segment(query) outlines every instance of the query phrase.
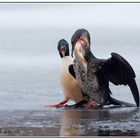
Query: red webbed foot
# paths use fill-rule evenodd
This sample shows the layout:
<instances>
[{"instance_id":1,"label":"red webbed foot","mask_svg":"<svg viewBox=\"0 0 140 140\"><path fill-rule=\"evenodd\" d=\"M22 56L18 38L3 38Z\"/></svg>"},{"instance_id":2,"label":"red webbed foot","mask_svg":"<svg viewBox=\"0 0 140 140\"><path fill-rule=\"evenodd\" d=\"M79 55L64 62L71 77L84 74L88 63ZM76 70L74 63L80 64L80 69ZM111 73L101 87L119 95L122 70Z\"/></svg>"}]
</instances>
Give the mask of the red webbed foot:
<instances>
[{"instance_id":1,"label":"red webbed foot","mask_svg":"<svg viewBox=\"0 0 140 140\"><path fill-rule=\"evenodd\" d=\"M98 103L94 100L96 99L90 99L88 103L83 105L85 108L100 108L101 106L102 105Z\"/></svg>"},{"instance_id":2,"label":"red webbed foot","mask_svg":"<svg viewBox=\"0 0 140 140\"><path fill-rule=\"evenodd\" d=\"M66 99L61 102L57 104L49 105L45 105L44 107L54 108L59 107L63 105L68 102L68 99Z\"/></svg>"}]
</instances>

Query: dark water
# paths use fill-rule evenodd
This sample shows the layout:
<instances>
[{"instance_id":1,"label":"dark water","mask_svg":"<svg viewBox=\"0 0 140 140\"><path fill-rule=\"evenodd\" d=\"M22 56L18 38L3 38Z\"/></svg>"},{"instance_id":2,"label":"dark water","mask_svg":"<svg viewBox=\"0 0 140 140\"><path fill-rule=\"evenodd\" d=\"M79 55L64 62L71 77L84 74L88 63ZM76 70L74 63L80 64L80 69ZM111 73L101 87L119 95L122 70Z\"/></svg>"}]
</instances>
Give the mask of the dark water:
<instances>
[{"instance_id":1,"label":"dark water","mask_svg":"<svg viewBox=\"0 0 140 140\"><path fill-rule=\"evenodd\" d=\"M140 136L140 110L137 108L132 108L134 107L129 108L125 107L121 108L117 107L111 107L107 108L94 110L88 109L53 109L37 110L19 111L21 110L11 111L1 111L0 116L0 136L59 136L113 136Z\"/></svg>"}]
</instances>

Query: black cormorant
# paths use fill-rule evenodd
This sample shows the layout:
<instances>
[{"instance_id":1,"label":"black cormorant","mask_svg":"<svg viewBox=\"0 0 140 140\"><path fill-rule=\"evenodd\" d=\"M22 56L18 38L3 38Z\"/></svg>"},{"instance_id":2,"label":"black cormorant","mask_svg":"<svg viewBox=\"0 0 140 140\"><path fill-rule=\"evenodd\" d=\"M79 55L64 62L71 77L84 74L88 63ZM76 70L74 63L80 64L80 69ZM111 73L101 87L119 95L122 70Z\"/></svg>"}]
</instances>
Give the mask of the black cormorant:
<instances>
[{"instance_id":1,"label":"black cormorant","mask_svg":"<svg viewBox=\"0 0 140 140\"><path fill-rule=\"evenodd\" d=\"M73 67L72 65L69 67L72 67L75 73L74 75L69 68L69 72L77 79L79 85L84 93L88 95L90 97L90 101L88 102L94 103L98 103L102 108L104 105L108 105L112 104L116 105L135 106L132 104L121 101L118 100L111 97L111 92L109 86L109 82L111 82L116 85L128 85L130 88L137 106L138 108L139 106L139 93L135 79L135 74L133 69L129 63L123 57L116 53L111 53L111 58L107 59L99 59L94 56L90 49L90 36L89 32L85 29L78 29L73 35L71 39L72 47L72 57L74 52L75 58L73 63Z\"/></svg>"}]
</instances>

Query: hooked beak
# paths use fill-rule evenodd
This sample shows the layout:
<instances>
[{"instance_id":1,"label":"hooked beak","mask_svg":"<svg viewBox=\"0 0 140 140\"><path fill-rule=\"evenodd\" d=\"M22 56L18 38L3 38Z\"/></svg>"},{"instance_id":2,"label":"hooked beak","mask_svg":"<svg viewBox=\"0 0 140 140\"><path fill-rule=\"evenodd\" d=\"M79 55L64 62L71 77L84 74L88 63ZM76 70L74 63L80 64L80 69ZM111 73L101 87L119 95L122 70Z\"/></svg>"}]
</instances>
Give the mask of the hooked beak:
<instances>
[{"instance_id":1,"label":"hooked beak","mask_svg":"<svg viewBox=\"0 0 140 140\"><path fill-rule=\"evenodd\" d=\"M73 52L75 56L75 57L78 61L81 67L84 72L87 72L87 63L83 55L84 53L84 51L81 43L78 41L75 46Z\"/></svg>"}]
</instances>

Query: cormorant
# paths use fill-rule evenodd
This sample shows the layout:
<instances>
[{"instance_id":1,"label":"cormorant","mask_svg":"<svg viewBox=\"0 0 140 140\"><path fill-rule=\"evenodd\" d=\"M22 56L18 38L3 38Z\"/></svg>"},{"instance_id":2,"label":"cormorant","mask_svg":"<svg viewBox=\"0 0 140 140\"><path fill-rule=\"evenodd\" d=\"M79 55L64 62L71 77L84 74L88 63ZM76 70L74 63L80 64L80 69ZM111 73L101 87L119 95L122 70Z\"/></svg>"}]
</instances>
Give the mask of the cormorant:
<instances>
[{"instance_id":1,"label":"cormorant","mask_svg":"<svg viewBox=\"0 0 140 140\"><path fill-rule=\"evenodd\" d=\"M72 49L72 57L74 52L75 58L73 64L74 65L69 67L73 67L73 69L75 73L75 74L72 73L70 69L69 70L69 71L76 79L83 92L89 96L91 104L94 103L98 103L102 107L105 105L109 105L111 104L125 106L136 106L134 105L126 102L120 101L111 97L111 91L109 87L109 82L111 82L116 85L128 85L130 88L137 106L138 108L139 106L139 93L135 79L135 74L133 69L126 59L125 59L120 55L116 53L111 53L111 58L107 59L99 59L94 56L90 49L90 36L89 32L85 29L78 29L73 35L71 39Z\"/></svg>"}]
</instances>

